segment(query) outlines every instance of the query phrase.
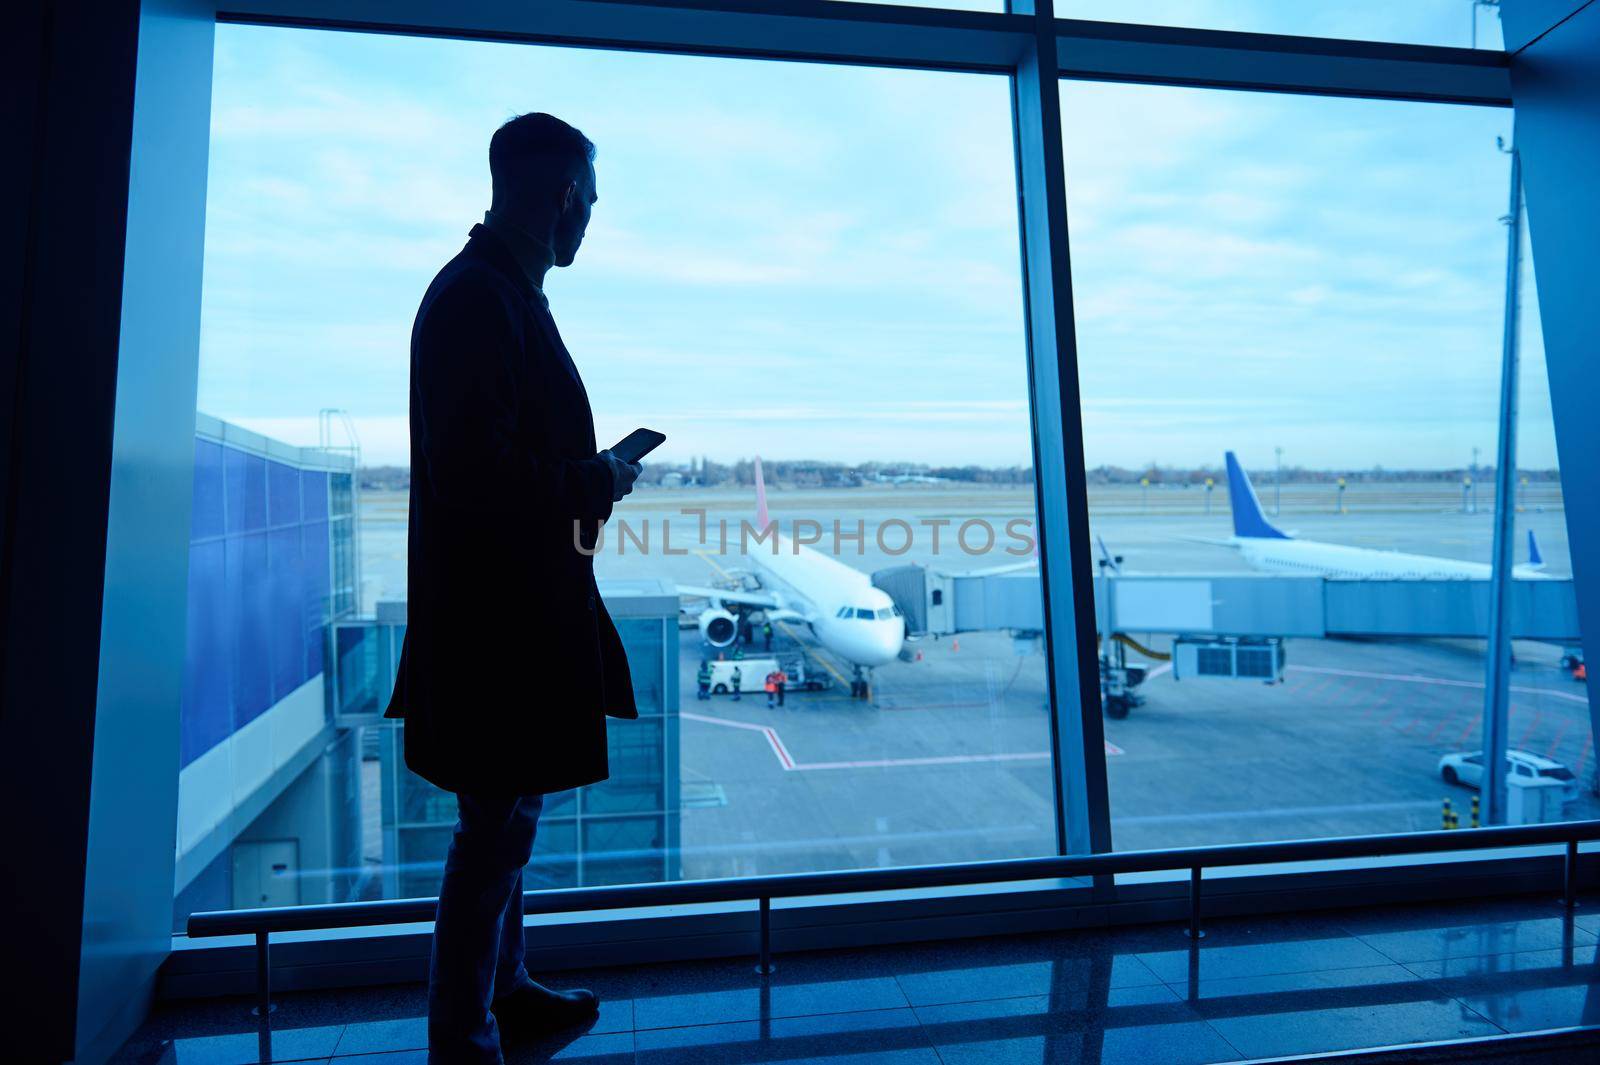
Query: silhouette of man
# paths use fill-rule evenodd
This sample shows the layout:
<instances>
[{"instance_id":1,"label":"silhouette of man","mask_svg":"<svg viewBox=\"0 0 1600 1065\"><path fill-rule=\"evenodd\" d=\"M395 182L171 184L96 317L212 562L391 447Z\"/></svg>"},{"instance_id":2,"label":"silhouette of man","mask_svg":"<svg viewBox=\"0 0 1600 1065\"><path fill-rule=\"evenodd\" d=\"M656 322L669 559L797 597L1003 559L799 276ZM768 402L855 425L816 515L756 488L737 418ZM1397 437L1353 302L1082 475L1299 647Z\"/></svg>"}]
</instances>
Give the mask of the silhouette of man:
<instances>
[{"instance_id":1,"label":"silhouette of man","mask_svg":"<svg viewBox=\"0 0 1600 1065\"><path fill-rule=\"evenodd\" d=\"M503 1061L501 1042L582 1023L597 1012L597 998L587 990L555 992L531 980L524 966L523 880L544 795L607 779L606 716L637 717L625 651L595 585L590 549L614 505L630 492L641 468L596 447L591 411L580 375L555 326L542 288L549 268L573 263L597 198L592 143L577 130L547 113L514 117L493 135L489 148L492 206L463 249L437 275L421 301L411 341L412 480L410 497L408 623L389 717L403 717L407 767L457 796L459 817L445 863L429 974L429 1060L436 1065L492 1065Z\"/></svg>"}]
</instances>

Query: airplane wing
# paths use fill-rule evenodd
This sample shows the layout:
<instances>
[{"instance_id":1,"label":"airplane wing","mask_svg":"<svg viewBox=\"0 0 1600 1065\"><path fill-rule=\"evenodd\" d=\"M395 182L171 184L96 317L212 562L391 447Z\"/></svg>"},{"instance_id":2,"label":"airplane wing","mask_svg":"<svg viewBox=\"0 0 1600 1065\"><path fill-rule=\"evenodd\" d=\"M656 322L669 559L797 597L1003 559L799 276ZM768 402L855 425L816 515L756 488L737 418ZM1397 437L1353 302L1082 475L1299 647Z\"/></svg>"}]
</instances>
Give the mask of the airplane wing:
<instances>
[{"instance_id":1,"label":"airplane wing","mask_svg":"<svg viewBox=\"0 0 1600 1065\"><path fill-rule=\"evenodd\" d=\"M771 610L781 609L783 605L776 597L769 593L679 584L675 586L680 596L698 597L765 608Z\"/></svg>"}]
</instances>

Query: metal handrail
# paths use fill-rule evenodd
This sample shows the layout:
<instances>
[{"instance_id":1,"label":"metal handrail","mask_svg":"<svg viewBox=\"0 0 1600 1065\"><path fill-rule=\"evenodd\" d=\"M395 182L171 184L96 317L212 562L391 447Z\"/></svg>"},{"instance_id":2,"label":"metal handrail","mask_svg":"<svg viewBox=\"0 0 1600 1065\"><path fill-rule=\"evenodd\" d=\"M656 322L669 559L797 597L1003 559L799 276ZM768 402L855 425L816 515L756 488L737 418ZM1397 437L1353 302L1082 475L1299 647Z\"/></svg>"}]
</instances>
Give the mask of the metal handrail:
<instances>
[{"instance_id":1,"label":"metal handrail","mask_svg":"<svg viewBox=\"0 0 1600 1065\"><path fill-rule=\"evenodd\" d=\"M1383 857L1564 843L1563 894L1568 906L1575 902L1578 843L1600 839L1600 819L1535 825L1252 843L907 867L532 891L524 893L524 912L542 914L735 901L758 901L760 909L759 972L770 973L770 905L771 899L1189 869L1190 875L1190 910L1187 934L1194 940L1201 938L1201 882L1203 869L1367 857ZM253 933L256 943L258 1013L270 1011L270 933L433 921L437 897L194 913L187 920L187 935L193 939Z\"/></svg>"}]
</instances>

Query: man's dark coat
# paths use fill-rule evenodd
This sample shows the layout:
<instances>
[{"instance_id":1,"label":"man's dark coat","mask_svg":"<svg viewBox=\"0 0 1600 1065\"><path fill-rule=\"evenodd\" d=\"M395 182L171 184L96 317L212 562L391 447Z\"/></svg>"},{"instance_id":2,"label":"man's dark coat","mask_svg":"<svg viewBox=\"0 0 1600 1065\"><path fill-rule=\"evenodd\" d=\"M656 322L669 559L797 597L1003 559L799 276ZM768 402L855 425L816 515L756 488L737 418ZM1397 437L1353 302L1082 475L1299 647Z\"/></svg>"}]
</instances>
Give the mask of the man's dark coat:
<instances>
[{"instance_id":1,"label":"man's dark coat","mask_svg":"<svg viewBox=\"0 0 1600 1065\"><path fill-rule=\"evenodd\" d=\"M411 337L411 472L408 577L408 623L389 717L405 717L405 763L441 789L481 794L541 794L593 783L608 777L605 716L637 717L624 648L596 588L591 557L575 544L575 522L589 547L612 508L613 474L597 453L591 410L581 379L537 290L498 235L477 225L464 249L439 272L422 300Z\"/></svg>"}]
</instances>

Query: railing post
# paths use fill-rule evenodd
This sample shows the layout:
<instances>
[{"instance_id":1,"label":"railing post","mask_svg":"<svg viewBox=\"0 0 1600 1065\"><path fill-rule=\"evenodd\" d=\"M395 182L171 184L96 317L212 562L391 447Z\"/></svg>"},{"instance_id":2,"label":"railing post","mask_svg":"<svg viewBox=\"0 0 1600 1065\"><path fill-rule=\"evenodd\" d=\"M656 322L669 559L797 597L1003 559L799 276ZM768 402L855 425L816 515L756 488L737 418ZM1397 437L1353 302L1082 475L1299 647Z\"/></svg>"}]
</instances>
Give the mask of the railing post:
<instances>
[{"instance_id":1,"label":"railing post","mask_svg":"<svg viewBox=\"0 0 1600 1065\"><path fill-rule=\"evenodd\" d=\"M770 897L763 896L759 900L759 962L756 969L757 973L764 976L769 975L775 970L771 961L770 942Z\"/></svg>"},{"instance_id":2,"label":"railing post","mask_svg":"<svg viewBox=\"0 0 1600 1065\"><path fill-rule=\"evenodd\" d=\"M1563 900L1566 907L1570 909L1576 906L1578 850L1578 841L1574 839L1569 839L1566 844L1564 860L1564 895Z\"/></svg>"},{"instance_id":3,"label":"railing post","mask_svg":"<svg viewBox=\"0 0 1600 1065\"><path fill-rule=\"evenodd\" d=\"M270 971L269 932L265 930L255 932L256 950L257 1004L251 1011L255 1015L264 1018L275 1008L271 1001L270 992Z\"/></svg>"},{"instance_id":4,"label":"railing post","mask_svg":"<svg viewBox=\"0 0 1600 1065\"><path fill-rule=\"evenodd\" d=\"M1197 865L1190 868L1190 910L1189 923L1186 933L1191 940L1197 940L1204 937L1205 933L1200 926L1201 888L1202 868Z\"/></svg>"}]
</instances>

